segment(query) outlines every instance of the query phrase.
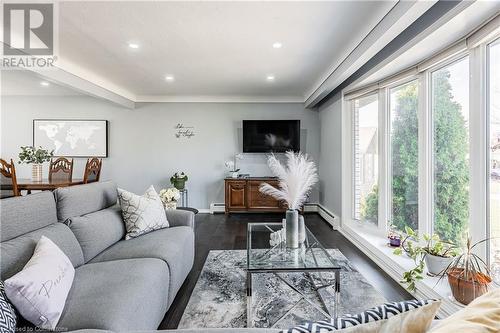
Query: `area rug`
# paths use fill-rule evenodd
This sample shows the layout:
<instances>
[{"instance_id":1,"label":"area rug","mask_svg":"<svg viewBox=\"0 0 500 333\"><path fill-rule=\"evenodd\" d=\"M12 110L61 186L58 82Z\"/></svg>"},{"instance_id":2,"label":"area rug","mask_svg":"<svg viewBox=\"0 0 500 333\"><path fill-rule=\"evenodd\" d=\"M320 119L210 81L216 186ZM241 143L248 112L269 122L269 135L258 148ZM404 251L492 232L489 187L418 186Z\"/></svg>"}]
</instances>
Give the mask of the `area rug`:
<instances>
[{"instance_id":1,"label":"area rug","mask_svg":"<svg viewBox=\"0 0 500 333\"><path fill-rule=\"evenodd\" d=\"M246 250L216 250L209 253L202 271L180 322L178 328L228 328L247 327L246 313L247 309L246 290ZM301 296L271 273L254 274L253 281L253 326L263 328L269 327L284 328L295 326L309 320L322 320L326 319L324 315L306 301L302 300L297 304ZM357 313L385 302L385 298L357 271L353 267L345 256L337 249L327 250L339 263L342 268L341 273L341 292L338 314ZM309 276L303 273L289 273L280 275L292 285L306 295L310 301L323 308L333 306L333 288L322 289L320 298L314 288L319 284L320 278L329 283L334 281L334 274L326 273L313 273Z\"/></svg>"}]
</instances>

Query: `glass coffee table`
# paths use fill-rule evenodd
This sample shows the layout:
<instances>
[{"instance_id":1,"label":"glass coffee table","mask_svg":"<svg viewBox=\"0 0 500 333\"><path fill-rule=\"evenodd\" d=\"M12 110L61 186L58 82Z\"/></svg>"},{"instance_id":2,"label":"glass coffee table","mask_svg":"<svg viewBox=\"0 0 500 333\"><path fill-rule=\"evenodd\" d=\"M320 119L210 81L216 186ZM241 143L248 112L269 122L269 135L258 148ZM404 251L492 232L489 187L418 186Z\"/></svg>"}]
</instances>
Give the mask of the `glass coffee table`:
<instances>
[{"instance_id":1,"label":"glass coffee table","mask_svg":"<svg viewBox=\"0 0 500 333\"><path fill-rule=\"evenodd\" d=\"M320 312L328 319L333 320L337 318L338 306L340 298L340 265L325 249L306 227L306 240L298 249L287 248L285 243L271 245L270 239L271 234L283 228L282 223L249 223L247 230L247 327L253 327L252 298L252 275L262 273L270 273L275 275L278 279L300 295L300 299L294 306L303 300ZM295 273L304 273L309 278L319 296L320 289L333 287L334 293L333 309L325 303L321 297L322 306L315 303L306 295L285 278L282 273ZM325 283L322 273L334 273L335 283ZM316 285L310 273L317 273L322 285ZM287 315L293 307L274 322L275 324Z\"/></svg>"}]
</instances>

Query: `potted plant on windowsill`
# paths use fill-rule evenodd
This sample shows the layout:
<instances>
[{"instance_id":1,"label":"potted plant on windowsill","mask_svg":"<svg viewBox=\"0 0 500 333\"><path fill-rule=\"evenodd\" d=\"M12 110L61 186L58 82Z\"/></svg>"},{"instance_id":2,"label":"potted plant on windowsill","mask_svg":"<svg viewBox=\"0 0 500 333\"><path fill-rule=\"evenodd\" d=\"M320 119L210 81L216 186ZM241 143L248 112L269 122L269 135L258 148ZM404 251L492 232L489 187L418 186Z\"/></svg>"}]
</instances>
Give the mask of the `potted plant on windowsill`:
<instances>
[{"instance_id":1,"label":"potted plant on windowsill","mask_svg":"<svg viewBox=\"0 0 500 333\"><path fill-rule=\"evenodd\" d=\"M414 268L403 273L403 279L401 282L406 284L408 290L413 291L416 289L416 281L423 279L424 267L427 267L428 274L432 276L438 275L444 272L454 259L457 254L457 249L455 245L451 243L442 241L437 234L430 235L426 234L423 235L423 246L417 232L409 227L405 227L405 236L400 248L395 249L393 253L400 256L405 251L408 256L414 260L415 264Z\"/></svg>"},{"instance_id":2,"label":"potted plant on windowsill","mask_svg":"<svg viewBox=\"0 0 500 333\"><path fill-rule=\"evenodd\" d=\"M30 164L32 165L32 181L41 181L43 173L42 167L43 163L49 161L53 155L53 150L49 152L49 151L42 148L41 146L37 148L33 146L22 146L19 155L19 159L20 159L19 163Z\"/></svg>"},{"instance_id":3,"label":"potted plant on windowsill","mask_svg":"<svg viewBox=\"0 0 500 333\"><path fill-rule=\"evenodd\" d=\"M465 249L456 257L440 275L440 279L447 277L453 296L460 303L467 305L475 299L486 293L492 280L488 266L478 255L473 252L474 248L489 239L486 239L472 244L471 238L468 238Z\"/></svg>"}]
</instances>

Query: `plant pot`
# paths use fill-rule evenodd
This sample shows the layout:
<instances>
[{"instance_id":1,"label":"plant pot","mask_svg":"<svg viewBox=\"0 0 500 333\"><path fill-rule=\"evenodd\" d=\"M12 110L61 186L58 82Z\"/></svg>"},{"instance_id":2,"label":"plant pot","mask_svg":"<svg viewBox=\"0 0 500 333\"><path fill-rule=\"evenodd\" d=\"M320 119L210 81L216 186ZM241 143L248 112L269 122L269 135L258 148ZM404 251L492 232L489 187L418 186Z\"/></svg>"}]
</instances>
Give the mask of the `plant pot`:
<instances>
[{"instance_id":1,"label":"plant pot","mask_svg":"<svg viewBox=\"0 0 500 333\"><path fill-rule=\"evenodd\" d=\"M171 182L174 187L179 190L183 190L185 187L186 180L184 179L175 179L171 181Z\"/></svg>"},{"instance_id":2,"label":"plant pot","mask_svg":"<svg viewBox=\"0 0 500 333\"><path fill-rule=\"evenodd\" d=\"M400 247L401 245L401 240L400 238L388 237L389 238L389 242L390 246L395 247Z\"/></svg>"},{"instance_id":3,"label":"plant pot","mask_svg":"<svg viewBox=\"0 0 500 333\"><path fill-rule=\"evenodd\" d=\"M454 298L459 302L465 305L467 305L471 302L476 298L479 297L488 291L488 286L492 281L490 277L480 272L476 273L472 273L468 280L465 280L464 272L464 268L455 268L448 271L448 281Z\"/></svg>"},{"instance_id":4,"label":"plant pot","mask_svg":"<svg viewBox=\"0 0 500 333\"><path fill-rule=\"evenodd\" d=\"M177 202L175 201L171 201L169 202L165 202L164 205L166 210L175 210L177 206Z\"/></svg>"},{"instance_id":5,"label":"plant pot","mask_svg":"<svg viewBox=\"0 0 500 333\"><path fill-rule=\"evenodd\" d=\"M438 275L444 272L452 262L455 259L452 257L443 257L432 255L428 253L427 252L424 259L429 274L432 275Z\"/></svg>"},{"instance_id":6,"label":"plant pot","mask_svg":"<svg viewBox=\"0 0 500 333\"><path fill-rule=\"evenodd\" d=\"M236 170L235 172L231 172L231 177L234 178L238 178L238 173Z\"/></svg>"},{"instance_id":7,"label":"plant pot","mask_svg":"<svg viewBox=\"0 0 500 333\"><path fill-rule=\"evenodd\" d=\"M42 164L32 164L32 180L35 181L42 181L43 175L43 173Z\"/></svg>"}]
</instances>

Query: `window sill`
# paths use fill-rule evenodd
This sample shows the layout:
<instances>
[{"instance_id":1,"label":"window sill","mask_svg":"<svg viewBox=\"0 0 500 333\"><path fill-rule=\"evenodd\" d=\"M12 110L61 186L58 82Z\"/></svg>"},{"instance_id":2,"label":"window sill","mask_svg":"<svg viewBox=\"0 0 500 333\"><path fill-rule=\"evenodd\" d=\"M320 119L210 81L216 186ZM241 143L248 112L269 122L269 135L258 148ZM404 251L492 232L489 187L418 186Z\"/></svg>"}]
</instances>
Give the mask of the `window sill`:
<instances>
[{"instance_id":1,"label":"window sill","mask_svg":"<svg viewBox=\"0 0 500 333\"><path fill-rule=\"evenodd\" d=\"M370 225L365 225L355 222L350 223L343 223L339 231L345 235L351 242L359 248L379 266L395 280L404 287L406 287L398 281L400 281L404 272L415 267L414 261L406 255L397 256L393 254L394 248L389 246L387 238L377 233L378 229ZM446 279L439 280L439 278L430 276L425 272L424 279L417 283L417 290L412 293L416 298L433 298L442 300L442 305L438 315L441 318L448 316L464 307L464 306L453 299L450 288Z\"/></svg>"}]
</instances>

